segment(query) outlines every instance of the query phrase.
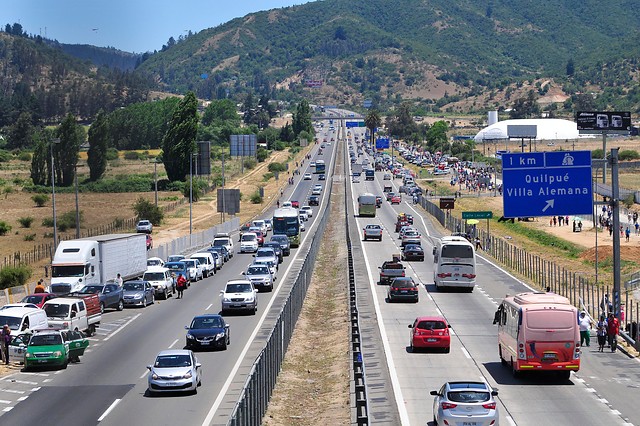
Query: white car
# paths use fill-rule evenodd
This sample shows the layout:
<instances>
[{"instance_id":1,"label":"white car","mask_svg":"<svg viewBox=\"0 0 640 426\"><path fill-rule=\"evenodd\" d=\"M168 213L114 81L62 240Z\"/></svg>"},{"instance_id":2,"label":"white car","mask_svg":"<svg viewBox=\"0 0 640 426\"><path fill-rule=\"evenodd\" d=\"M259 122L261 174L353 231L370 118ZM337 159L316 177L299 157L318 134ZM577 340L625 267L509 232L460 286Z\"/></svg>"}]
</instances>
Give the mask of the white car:
<instances>
[{"instance_id":1,"label":"white car","mask_svg":"<svg viewBox=\"0 0 640 426\"><path fill-rule=\"evenodd\" d=\"M257 290L250 280L243 279L228 281L225 286L225 289L220 291L221 299L221 314L234 310L248 311L253 315L255 315L257 308Z\"/></svg>"},{"instance_id":2,"label":"white car","mask_svg":"<svg viewBox=\"0 0 640 426\"><path fill-rule=\"evenodd\" d=\"M242 235L240 243L240 252L243 253L249 252L254 253L258 250L259 245L257 235L252 232L247 232Z\"/></svg>"},{"instance_id":3,"label":"white car","mask_svg":"<svg viewBox=\"0 0 640 426\"><path fill-rule=\"evenodd\" d=\"M155 297L163 296L164 300L176 292L175 283L171 276L171 272L167 268L154 266L147 269L142 278L144 281L148 281L153 287L155 292Z\"/></svg>"},{"instance_id":4,"label":"white car","mask_svg":"<svg viewBox=\"0 0 640 426\"><path fill-rule=\"evenodd\" d=\"M184 391L196 393L197 387L201 385L202 373L202 366L192 351L183 349L163 350L157 356L153 365L146 366L149 371L148 378L148 391L150 396L160 392L169 392Z\"/></svg>"},{"instance_id":5,"label":"white car","mask_svg":"<svg viewBox=\"0 0 640 426\"><path fill-rule=\"evenodd\" d=\"M161 258L157 257L152 257L147 259L147 265L148 267L157 266L162 267L164 264L165 263Z\"/></svg>"},{"instance_id":6,"label":"white car","mask_svg":"<svg viewBox=\"0 0 640 426\"><path fill-rule=\"evenodd\" d=\"M312 180L312 176L311 173L305 173L303 176L303 180Z\"/></svg>"},{"instance_id":7,"label":"white car","mask_svg":"<svg viewBox=\"0 0 640 426\"><path fill-rule=\"evenodd\" d=\"M202 266L203 272L204 277L208 277L212 275L217 273L217 267L215 260L213 256L210 252L199 252L191 255L190 258L198 260Z\"/></svg>"},{"instance_id":8,"label":"white car","mask_svg":"<svg viewBox=\"0 0 640 426\"><path fill-rule=\"evenodd\" d=\"M285 208L286 207L292 207L292 203L290 201L286 201L281 204L281 207Z\"/></svg>"},{"instance_id":9,"label":"white car","mask_svg":"<svg viewBox=\"0 0 640 426\"><path fill-rule=\"evenodd\" d=\"M252 222L252 226L254 227L258 227L262 232L264 236L266 236L268 231L268 228L264 220L255 220Z\"/></svg>"},{"instance_id":10,"label":"white car","mask_svg":"<svg viewBox=\"0 0 640 426\"><path fill-rule=\"evenodd\" d=\"M307 212L299 211L299 218L303 221L308 221L309 219Z\"/></svg>"},{"instance_id":11,"label":"white car","mask_svg":"<svg viewBox=\"0 0 640 426\"><path fill-rule=\"evenodd\" d=\"M320 195L322 191L322 185L320 184L315 184L313 188L311 194L314 195Z\"/></svg>"},{"instance_id":12,"label":"white car","mask_svg":"<svg viewBox=\"0 0 640 426\"><path fill-rule=\"evenodd\" d=\"M199 280L203 279L204 275L204 268L200 263L198 259L184 259L183 262L185 262L187 266L189 273L189 280L193 282L199 281Z\"/></svg>"},{"instance_id":13,"label":"white car","mask_svg":"<svg viewBox=\"0 0 640 426\"><path fill-rule=\"evenodd\" d=\"M309 167L314 167L314 168L316 167L316 163L315 161L311 161L309 165Z\"/></svg>"},{"instance_id":14,"label":"white car","mask_svg":"<svg viewBox=\"0 0 640 426\"><path fill-rule=\"evenodd\" d=\"M300 231L303 232L306 230L305 227L304 220L299 220L300 226Z\"/></svg>"},{"instance_id":15,"label":"white car","mask_svg":"<svg viewBox=\"0 0 640 426\"><path fill-rule=\"evenodd\" d=\"M226 247L226 248L229 253L229 258L233 257L234 251L234 247L231 236L226 235L228 236L221 236L215 235L217 236L213 238L212 246L222 246Z\"/></svg>"},{"instance_id":16,"label":"white car","mask_svg":"<svg viewBox=\"0 0 640 426\"><path fill-rule=\"evenodd\" d=\"M304 206L303 205L299 211L302 212L300 213L305 212L309 218L313 217L313 211L311 207L307 205Z\"/></svg>"},{"instance_id":17,"label":"white car","mask_svg":"<svg viewBox=\"0 0 640 426\"><path fill-rule=\"evenodd\" d=\"M273 229L273 223L272 219L264 219L264 221L268 231L272 231Z\"/></svg>"}]
</instances>

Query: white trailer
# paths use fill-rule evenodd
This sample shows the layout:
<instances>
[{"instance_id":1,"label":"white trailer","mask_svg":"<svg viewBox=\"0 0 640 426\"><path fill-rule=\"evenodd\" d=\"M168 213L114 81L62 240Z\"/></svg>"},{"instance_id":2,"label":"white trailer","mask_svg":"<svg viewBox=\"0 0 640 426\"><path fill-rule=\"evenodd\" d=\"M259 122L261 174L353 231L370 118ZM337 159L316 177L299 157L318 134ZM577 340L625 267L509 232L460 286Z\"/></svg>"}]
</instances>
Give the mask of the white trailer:
<instances>
[{"instance_id":1,"label":"white trailer","mask_svg":"<svg viewBox=\"0 0 640 426\"><path fill-rule=\"evenodd\" d=\"M125 280L141 277L147 268L146 234L109 234L59 242L52 264L51 285L49 290L54 293L63 294L78 291L86 285L103 283L116 279L118 273Z\"/></svg>"}]
</instances>

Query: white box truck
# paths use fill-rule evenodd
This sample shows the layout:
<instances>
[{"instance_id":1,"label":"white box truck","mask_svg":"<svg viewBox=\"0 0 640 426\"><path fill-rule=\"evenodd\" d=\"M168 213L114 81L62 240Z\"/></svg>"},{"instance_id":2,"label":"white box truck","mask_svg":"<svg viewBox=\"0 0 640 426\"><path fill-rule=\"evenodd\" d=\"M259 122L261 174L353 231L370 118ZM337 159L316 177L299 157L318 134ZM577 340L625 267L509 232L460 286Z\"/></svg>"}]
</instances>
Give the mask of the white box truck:
<instances>
[{"instance_id":1,"label":"white box truck","mask_svg":"<svg viewBox=\"0 0 640 426\"><path fill-rule=\"evenodd\" d=\"M147 268L146 234L108 234L104 235L65 241L61 241L57 247L51 267L51 283L49 291L58 294L65 294L78 291L86 285L105 283L110 280L115 280L118 273L125 280L141 277Z\"/></svg>"}]
</instances>

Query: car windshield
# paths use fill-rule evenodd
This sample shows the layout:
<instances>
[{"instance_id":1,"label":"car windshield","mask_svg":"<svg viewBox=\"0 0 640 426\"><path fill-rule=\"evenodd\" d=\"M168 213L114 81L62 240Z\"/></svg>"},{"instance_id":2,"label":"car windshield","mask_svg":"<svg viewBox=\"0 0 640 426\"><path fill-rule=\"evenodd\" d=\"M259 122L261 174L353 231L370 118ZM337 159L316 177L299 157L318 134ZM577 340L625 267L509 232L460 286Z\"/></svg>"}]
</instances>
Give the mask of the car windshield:
<instances>
[{"instance_id":1,"label":"car windshield","mask_svg":"<svg viewBox=\"0 0 640 426\"><path fill-rule=\"evenodd\" d=\"M197 267L196 262L196 260L186 260L188 261L184 261L188 268L193 268Z\"/></svg>"},{"instance_id":2,"label":"car windshield","mask_svg":"<svg viewBox=\"0 0 640 426\"><path fill-rule=\"evenodd\" d=\"M438 330L447 328L444 322L443 321L435 320L423 320L425 321L421 321L417 324L416 328L424 330Z\"/></svg>"},{"instance_id":3,"label":"car windshield","mask_svg":"<svg viewBox=\"0 0 640 426\"><path fill-rule=\"evenodd\" d=\"M227 284L225 292L228 293L250 293L252 290L251 285L245 284Z\"/></svg>"},{"instance_id":4,"label":"car windshield","mask_svg":"<svg viewBox=\"0 0 640 426\"><path fill-rule=\"evenodd\" d=\"M392 285L393 287L404 288L410 288L415 287L415 283L410 278L408 279L396 279L394 280Z\"/></svg>"},{"instance_id":5,"label":"car windshield","mask_svg":"<svg viewBox=\"0 0 640 426\"><path fill-rule=\"evenodd\" d=\"M160 260L156 259L149 259L151 260L147 260L147 266L158 266L162 264Z\"/></svg>"},{"instance_id":6,"label":"car windshield","mask_svg":"<svg viewBox=\"0 0 640 426\"><path fill-rule=\"evenodd\" d=\"M181 263L165 264L164 267L173 270L183 270L187 267L186 266L183 262L179 262Z\"/></svg>"},{"instance_id":7,"label":"car windshield","mask_svg":"<svg viewBox=\"0 0 640 426\"><path fill-rule=\"evenodd\" d=\"M274 253L272 249L259 249L256 253L256 257L273 257L274 255Z\"/></svg>"},{"instance_id":8,"label":"car windshield","mask_svg":"<svg viewBox=\"0 0 640 426\"><path fill-rule=\"evenodd\" d=\"M284 243L288 242L288 238L285 236L279 235L275 235L270 239L273 241L280 243Z\"/></svg>"},{"instance_id":9,"label":"car windshield","mask_svg":"<svg viewBox=\"0 0 640 426\"><path fill-rule=\"evenodd\" d=\"M197 317L193 319L190 328L193 329L206 329L219 328L223 327L222 319L217 317Z\"/></svg>"},{"instance_id":10,"label":"car windshield","mask_svg":"<svg viewBox=\"0 0 640 426\"><path fill-rule=\"evenodd\" d=\"M268 268L260 266L261 267L256 266L254 267L249 267L246 274L249 275L260 275L269 274L269 272Z\"/></svg>"},{"instance_id":11,"label":"car windshield","mask_svg":"<svg viewBox=\"0 0 640 426\"><path fill-rule=\"evenodd\" d=\"M144 274L144 279L150 281L160 281L165 279L165 275L164 272L148 272Z\"/></svg>"},{"instance_id":12,"label":"car windshield","mask_svg":"<svg viewBox=\"0 0 640 426\"><path fill-rule=\"evenodd\" d=\"M126 282L128 283L124 283L123 287L124 291L143 291L144 289L144 284L140 282Z\"/></svg>"},{"instance_id":13,"label":"car windshield","mask_svg":"<svg viewBox=\"0 0 640 426\"><path fill-rule=\"evenodd\" d=\"M242 241L245 242L251 242L256 241L257 237L256 235L248 235L246 234L242 236Z\"/></svg>"},{"instance_id":14,"label":"car windshield","mask_svg":"<svg viewBox=\"0 0 640 426\"><path fill-rule=\"evenodd\" d=\"M463 403L476 403L488 401L490 398L490 393L485 391L485 392L470 390L466 391L447 392L447 397L450 401L454 402Z\"/></svg>"},{"instance_id":15,"label":"car windshield","mask_svg":"<svg viewBox=\"0 0 640 426\"><path fill-rule=\"evenodd\" d=\"M191 360L189 355L185 354L186 355L165 355L157 357L154 366L156 368L165 368L186 367L191 366Z\"/></svg>"},{"instance_id":16,"label":"car windshield","mask_svg":"<svg viewBox=\"0 0 640 426\"><path fill-rule=\"evenodd\" d=\"M216 247L223 246L227 244L228 243L227 239L215 239L213 242L213 246Z\"/></svg>"},{"instance_id":17,"label":"car windshield","mask_svg":"<svg viewBox=\"0 0 640 426\"><path fill-rule=\"evenodd\" d=\"M31 295L24 297L21 301L21 303L30 303L37 304L41 302L44 296L40 295Z\"/></svg>"},{"instance_id":18,"label":"car windshield","mask_svg":"<svg viewBox=\"0 0 640 426\"><path fill-rule=\"evenodd\" d=\"M98 293L102 291L102 286L95 285L92 285L88 286L84 286L80 291L80 293L94 293L92 294Z\"/></svg>"},{"instance_id":19,"label":"car windshield","mask_svg":"<svg viewBox=\"0 0 640 426\"><path fill-rule=\"evenodd\" d=\"M61 335L57 334L48 334L44 335L35 335L30 339L29 346L40 346L61 345L62 343L62 339Z\"/></svg>"},{"instance_id":20,"label":"car windshield","mask_svg":"<svg viewBox=\"0 0 640 426\"><path fill-rule=\"evenodd\" d=\"M0 324L7 324L11 330L16 330L20 327L21 318L8 316L0 316Z\"/></svg>"},{"instance_id":21,"label":"car windshield","mask_svg":"<svg viewBox=\"0 0 640 426\"><path fill-rule=\"evenodd\" d=\"M43 308L48 318L52 318L56 317L61 318L65 318L68 316L70 305L62 304L56 304L46 303ZM4 320L0 317L0 323Z\"/></svg>"}]
</instances>

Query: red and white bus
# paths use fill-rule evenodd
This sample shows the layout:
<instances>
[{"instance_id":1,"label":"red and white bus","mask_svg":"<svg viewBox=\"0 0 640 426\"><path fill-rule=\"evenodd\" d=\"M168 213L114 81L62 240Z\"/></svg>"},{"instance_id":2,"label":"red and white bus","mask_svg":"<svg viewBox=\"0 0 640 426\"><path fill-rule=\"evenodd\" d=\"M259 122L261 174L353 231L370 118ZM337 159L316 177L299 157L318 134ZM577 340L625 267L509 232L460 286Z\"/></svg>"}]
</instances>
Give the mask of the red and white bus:
<instances>
[{"instance_id":1,"label":"red and white bus","mask_svg":"<svg viewBox=\"0 0 640 426\"><path fill-rule=\"evenodd\" d=\"M498 325L498 349L502 364L511 367L514 377L523 371L558 371L563 378L569 379L571 371L578 371L580 367L580 359L581 351L577 308L571 305L567 298L553 293L530 292L505 297L495 314L494 323Z\"/></svg>"}]
</instances>

